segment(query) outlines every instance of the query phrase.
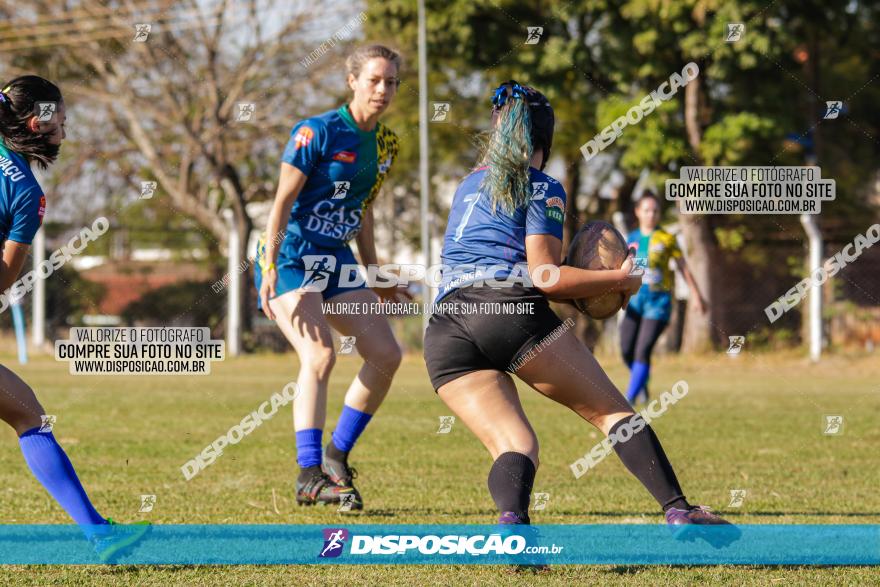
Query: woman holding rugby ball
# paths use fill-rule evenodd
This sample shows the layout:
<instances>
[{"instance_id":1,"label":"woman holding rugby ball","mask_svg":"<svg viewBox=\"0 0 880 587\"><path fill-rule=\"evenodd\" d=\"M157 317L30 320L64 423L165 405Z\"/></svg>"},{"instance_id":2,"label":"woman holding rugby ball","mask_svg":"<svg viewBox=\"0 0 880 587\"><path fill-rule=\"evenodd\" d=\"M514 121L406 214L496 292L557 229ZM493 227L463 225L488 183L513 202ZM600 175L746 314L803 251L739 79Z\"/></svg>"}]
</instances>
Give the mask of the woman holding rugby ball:
<instances>
[{"instance_id":1,"label":"woman holding rugby ball","mask_svg":"<svg viewBox=\"0 0 880 587\"><path fill-rule=\"evenodd\" d=\"M371 206L398 151L398 137L378 120L397 94L401 56L381 44L358 48L346 61L352 98L348 104L295 124L282 158L279 183L265 235L285 234L283 241L270 237L262 239L257 259L256 281L261 309L277 324L300 358L299 393L293 404L299 474L296 482L297 502L303 504L350 502L352 509L363 509L362 498L352 484L356 473L348 464L349 452L382 402L402 357L386 317L352 312L323 314L322 301L331 300L341 308L370 307L378 297L394 301L398 290L340 283L341 266L357 264L348 242L355 238L362 265L377 264ZM322 454L322 436L326 417L327 387L336 356L330 327L344 335L355 337L355 346L365 362L345 395L343 410L332 437Z\"/></svg>"},{"instance_id":2,"label":"woman holding rugby ball","mask_svg":"<svg viewBox=\"0 0 880 587\"><path fill-rule=\"evenodd\" d=\"M529 524L529 500L538 463L538 440L524 412L510 371L546 397L566 406L608 436L638 418L588 350L570 331L562 332L560 320L551 309L547 299L580 299L615 290L631 296L641 287L641 277L631 276L632 260L628 259L620 270L593 271L562 265L562 229L566 195L560 183L542 171L551 151L555 116L547 99L535 89L510 81L499 86L493 97L492 131L481 165L463 180L455 193L449 217L442 254L443 264L455 268L444 274L437 301L468 305L489 302L533 302L534 313L499 316L449 312L432 316L425 336L425 357L432 383L439 396L482 442L494 461L488 476L488 487L500 513L500 523ZM634 424L628 440L613 445L622 462L658 502L671 526L728 523L702 507L693 507L687 502L661 444L649 425ZM476 268L491 266L495 281L505 277L497 266L506 266L508 274L521 273L522 264L532 276L540 266L558 267L558 280L538 286L477 287L487 276Z\"/></svg>"},{"instance_id":3,"label":"woman holding rugby ball","mask_svg":"<svg viewBox=\"0 0 880 587\"><path fill-rule=\"evenodd\" d=\"M56 160L65 136L66 108L59 87L41 77L29 75L16 78L4 85L0 91L0 245L2 252L0 263L0 292L5 292L15 283L24 265L32 241L42 222L46 206L46 198L31 169L34 162L44 170ZM136 526L121 533L114 532L112 519L102 517L92 505L69 459L54 436L45 411L28 385L8 368L0 365L0 418L15 429L24 458L35 477L89 538L102 560L106 562L142 538L148 529L146 525Z\"/></svg>"}]
</instances>

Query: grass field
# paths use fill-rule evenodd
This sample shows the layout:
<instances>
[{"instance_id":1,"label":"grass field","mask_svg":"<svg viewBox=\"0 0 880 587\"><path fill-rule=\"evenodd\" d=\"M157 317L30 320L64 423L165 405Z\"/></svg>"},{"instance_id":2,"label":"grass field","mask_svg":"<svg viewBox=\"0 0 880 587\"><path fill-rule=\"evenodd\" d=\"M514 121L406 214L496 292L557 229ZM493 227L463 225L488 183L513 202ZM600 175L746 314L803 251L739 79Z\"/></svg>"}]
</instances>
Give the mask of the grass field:
<instances>
[{"instance_id":1,"label":"grass field","mask_svg":"<svg viewBox=\"0 0 880 587\"><path fill-rule=\"evenodd\" d=\"M34 388L49 413L58 415L54 432L71 457L99 512L127 522L144 518L156 523L268 524L407 523L493 523L496 514L485 484L490 458L459 422L449 434L437 434L438 417L449 414L432 392L420 356L406 358L387 401L352 455L367 508L363 514L341 514L326 508L298 508L293 498L294 450L290 412L285 410L257 429L190 482L184 480L179 467L296 376L296 357L291 354L253 356L214 364L212 375L201 377L105 377L68 375L67 364L40 357L21 368L10 355L1 358ZM880 523L876 450L880 443L880 362L874 357L830 358L816 367L797 354L745 354L739 357L718 356L660 358L651 387L655 394L684 378L691 392L654 423L690 500L710 506L739 523ZM202 585L323 584L444 585L448 584L795 585L873 584L880 575L875 567L557 567L547 575L522 577L495 567L436 566L352 567L0 567L0 584ZM568 411L523 387L524 404L541 442L541 462L534 490L551 494L546 510L533 513L533 523L657 523L662 520L652 499L613 456L577 481L567 466L601 439L595 431ZM69 523L68 518L29 474L10 427L0 428L0 519L5 523ZM359 364L355 357L340 357L332 380L328 431L339 414L343 393ZM825 414L844 415L843 435L823 435L822 426ZM626 374L617 359L603 359L614 382L624 386ZM748 490L742 508L727 509L730 489ZM158 496L152 513L138 514L141 493Z\"/></svg>"}]
</instances>

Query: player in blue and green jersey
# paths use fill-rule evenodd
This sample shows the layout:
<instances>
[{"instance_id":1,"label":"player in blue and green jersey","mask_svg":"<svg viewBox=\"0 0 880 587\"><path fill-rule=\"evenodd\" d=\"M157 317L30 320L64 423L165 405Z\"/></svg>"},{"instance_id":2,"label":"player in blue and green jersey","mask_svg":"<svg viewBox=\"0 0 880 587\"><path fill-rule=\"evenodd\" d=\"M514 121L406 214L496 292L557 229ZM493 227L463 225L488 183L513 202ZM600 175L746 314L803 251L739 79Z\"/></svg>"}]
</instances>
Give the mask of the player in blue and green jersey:
<instances>
[{"instance_id":1,"label":"player in blue and green jersey","mask_svg":"<svg viewBox=\"0 0 880 587\"><path fill-rule=\"evenodd\" d=\"M46 198L31 169L34 163L45 170L57 158L65 133L66 109L59 87L38 76L23 76L14 79L0 88L0 245L3 249L0 264L0 292L6 292L16 280L24 265L32 241L41 224L46 208ZM52 422L28 385L9 369L0 364L0 418L16 431L24 458L36 478L90 539L101 560L107 562L142 538L147 530L147 526L121 527L100 515L92 505L68 457L53 435Z\"/></svg>"},{"instance_id":2,"label":"player in blue and green jersey","mask_svg":"<svg viewBox=\"0 0 880 587\"><path fill-rule=\"evenodd\" d=\"M659 217L659 199L648 191L636 202L635 213L640 227L628 234L627 243L634 254L644 265L643 283L636 295L631 298L620 326L620 335L622 354L625 362L632 372L626 398L633 404L641 393L647 402L651 354L657 341L669 322L672 308L672 292L674 284L674 271L671 267L672 262L681 270L692 293L691 299L694 306L700 313L705 312L705 306L699 289L685 262L683 255L674 236L658 227Z\"/></svg>"},{"instance_id":3,"label":"player in blue and green jersey","mask_svg":"<svg viewBox=\"0 0 880 587\"><path fill-rule=\"evenodd\" d=\"M353 485L354 471L348 464L348 454L385 397L402 357L385 316L355 311L323 312L322 302L329 299L340 308L370 308L379 298L395 300L398 289L374 287L372 292L363 285L351 282L348 270L357 263L348 242L355 239L362 265L376 265L371 204L376 197L398 151L398 137L378 120L395 96L399 82L400 56L381 44L359 48L347 60L349 86L353 92L353 100L339 108L296 123L283 154L279 185L257 258L256 281L262 310L277 324L300 357L299 390L294 406L298 473L296 489L298 504L347 503L353 509L362 509L363 501ZM327 447L322 451L328 380L336 358L330 327L347 337L354 337L353 343L364 363L345 396L343 410Z\"/></svg>"}]
</instances>

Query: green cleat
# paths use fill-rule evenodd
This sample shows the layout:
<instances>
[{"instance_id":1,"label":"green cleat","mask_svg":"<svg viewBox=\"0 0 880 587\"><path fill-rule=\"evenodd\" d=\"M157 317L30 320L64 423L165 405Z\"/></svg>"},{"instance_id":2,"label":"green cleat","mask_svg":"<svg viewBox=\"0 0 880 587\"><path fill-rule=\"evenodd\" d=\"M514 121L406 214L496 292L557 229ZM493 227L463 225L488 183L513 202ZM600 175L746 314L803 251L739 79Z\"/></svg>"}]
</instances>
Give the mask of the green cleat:
<instances>
[{"instance_id":1,"label":"green cleat","mask_svg":"<svg viewBox=\"0 0 880 587\"><path fill-rule=\"evenodd\" d=\"M121 555L143 539L151 529L152 525L147 521L142 521L131 524L119 524L108 517L108 524L90 536L90 541L103 564L111 564Z\"/></svg>"}]
</instances>

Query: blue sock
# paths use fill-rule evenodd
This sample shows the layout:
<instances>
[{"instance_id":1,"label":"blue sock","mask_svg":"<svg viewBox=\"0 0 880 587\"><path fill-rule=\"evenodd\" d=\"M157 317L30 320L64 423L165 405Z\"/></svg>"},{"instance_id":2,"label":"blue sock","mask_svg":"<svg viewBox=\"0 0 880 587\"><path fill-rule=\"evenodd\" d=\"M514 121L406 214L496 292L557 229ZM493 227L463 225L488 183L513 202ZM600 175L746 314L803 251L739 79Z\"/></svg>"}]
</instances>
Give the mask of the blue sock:
<instances>
[{"instance_id":1,"label":"blue sock","mask_svg":"<svg viewBox=\"0 0 880 587\"><path fill-rule=\"evenodd\" d=\"M335 447L341 451L348 452L352 449L355 443L371 419L373 414L368 414L345 405L335 429L332 435L332 440Z\"/></svg>"},{"instance_id":2,"label":"blue sock","mask_svg":"<svg viewBox=\"0 0 880 587\"><path fill-rule=\"evenodd\" d=\"M38 427L23 433L19 440L24 458L36 478L78 525L93 525L106 524L107 522L94 508L81 484L69 459L51 432L40 433Z\"/></svg>"},{"instance_id":3,"label":"blue sock","mask_svg":"<svg viewBox=\"0 0 880 587\"><path fill-rule=\"evenodd\" d=\"M632 366L631 378L627 392L627 400L631 403L633 403L640 390L645 386L648 380L650 372L650 365L636 361L635 361Z\"/></svg>"},{"instance_id":4,"label":"blue sock","mask_svg":"<svg viewBox=\"0 0 880 587\"><path fill-rule=\"evenodd\" d=\"M321 465L322 459L322 437L323 431L320 429L308 429L296 431L296 440L297 462L301 468Z\"/></svg>"}]
</instances>

